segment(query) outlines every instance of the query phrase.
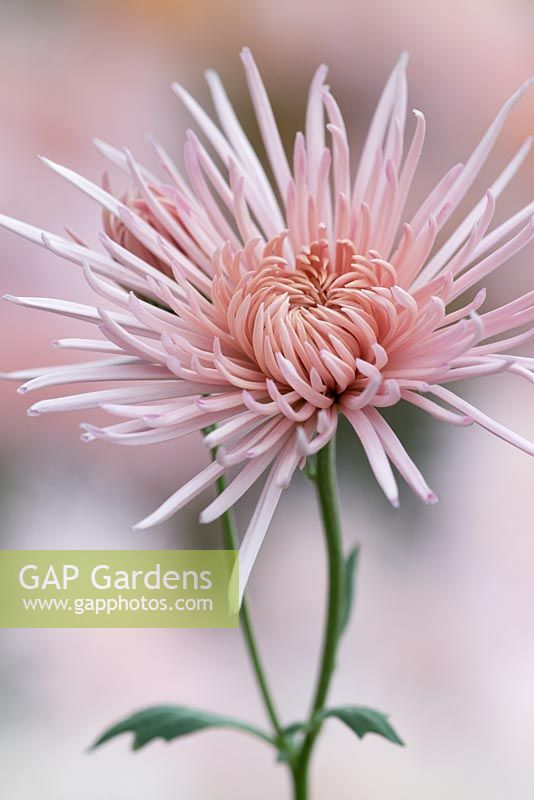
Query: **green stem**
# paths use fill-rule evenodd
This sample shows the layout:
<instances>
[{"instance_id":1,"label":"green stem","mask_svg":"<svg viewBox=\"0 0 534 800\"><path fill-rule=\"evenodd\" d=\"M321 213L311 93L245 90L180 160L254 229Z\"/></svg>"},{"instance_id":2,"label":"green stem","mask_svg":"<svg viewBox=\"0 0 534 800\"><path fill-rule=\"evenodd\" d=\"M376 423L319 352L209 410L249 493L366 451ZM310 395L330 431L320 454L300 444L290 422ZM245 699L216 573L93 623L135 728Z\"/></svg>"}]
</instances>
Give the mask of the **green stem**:
<instances>
[{"instance_id":1,"label":"green stem","mask_svg":"<svg viewBox=\"0 0 534 800\"><path fill-rule=\"evenodd\" d=\"M343 595L343 578L344 574L339 506L337 491L335 440L331 440L317 455L315 469L309 473L315 485L327 548L329 576L327 619L322 648L321 664L305 736L299 748L291 752L290 745L281 725L270 691L260 657L246 602L243 602L240 614L243 634L266 710L276 736L276 744L281 752L285 753L291 773L295 800L308 800L308 778L311 755L321 727L320 712L324 709L331 680L334 671L339 634ZM227 549L238 549L238 544L232 512L226 512L221 516L224 544ZM217 495L223 492L227 485L226 478L221 475L216 484ZM216 457L216 451L212 451L212 458Z\"/></svg>"},{"instance_id":2,"label":"green stem","mask_svg":"<svg viewBox=\"0 0 534 800\"><path fill-rule=\"evenodd\" d=\"M278 746L285 747L285 739L280 721L271 694L261 660L246 601L243 600L240 615L241 625L246 645L264 704L273 729L275 733ZM234 550L238 549L238 540L235 530L235 524L233 515L229 510L221 516L223 535L223 541L226 549ZM227 482L225 476L221 476L216 483L216 489L218 496L226 488Z\"/></svg>"},{"instance_id":3,"label":"green stem","mask_svg":"<svg viewBox=\"0 0 534 800\"><path fill-rule=\"evenodd\" d=\"M308 731L299 750L292 763L292 773L294 793L294 800L308 800L308 776L310 759L316 739L321 727L318 717L326 702L329 687L335 667L337 646L339 639L340 617L342 608L343 588L343 562L341 529L337 489L335 443L333 438L318 454L314 479L326 542L328 559L329 579L327 618L322 650L321 664L308 725Z\"/></svg>"}]
</instances>

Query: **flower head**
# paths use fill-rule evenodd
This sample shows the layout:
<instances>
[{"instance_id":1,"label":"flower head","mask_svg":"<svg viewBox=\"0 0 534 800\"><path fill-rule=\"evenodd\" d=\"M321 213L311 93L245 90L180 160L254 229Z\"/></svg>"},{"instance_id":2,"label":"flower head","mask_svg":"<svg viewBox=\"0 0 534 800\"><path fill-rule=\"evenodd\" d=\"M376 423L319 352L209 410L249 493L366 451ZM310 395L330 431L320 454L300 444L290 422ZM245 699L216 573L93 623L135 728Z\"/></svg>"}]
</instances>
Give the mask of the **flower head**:
<instances>
[{"instance_id":1,"label":"flower head","mask_svg":"<svg viewBox=\"0 0 534 800\"><path fill-rule=\"evenodd\" d=\"M143 261L159 270L168 276L172 278L172 270L170 266L147 247L134 235L124 223L121 218L104 208L102 217L104 233L112 240L128 251L135 255ZM163 236L170 236L169 232L159 224L157 217L153 215L149 206L139 192L131 191L121 198L122 204L133 211ZM179 224L180 219L173 199L161 191L157 186L152 186L151 190L165 208L167 212ZM104 184L107 190L112 191L106 177Z\"/></svg>"},{"instance_id":2,"label":"flower head","mask_svg":"<svg viewBox=\"0 0 534 800\"><path fill-rule=\"evenodd\" d=\"M244 587L281 494L296 469L335 435L339 414L346 416L360 440L376 478L392 505L399 505L393 464L422 501L433 504L437 499L380 411L403 400L446 422L459 425L477 424L532 455L534 446L445 388L451 382L506 371L533 380L534 359L508 354L533 334L534 291L495 309L482 311L486 293L478 284L533 239L533 203L490 232L496 199L518 170L530 147L529 139L438 251L435 239L465 196L480 171L513 105L525 90L527 83L505 104L465 164L451 167L408 222L403 212L425 139L425 117L415 110L415 128L408 146L404 146L407 98L404 55L396 65L379 100L354 180L351 176L348 138L340 109L325 82L326 67L318 68L310 87L304 134L297 133L291 166L286 156L264 85L249 50L241 53L249 88L274 181L272 186L215 73L207 76L220 124L216 124L181 86L173 87L197 124L205 143L190 131L185 145L186 180L157 142L153 142L165 179L160 181L125 152L99 142L97 146L112 163L132 176L132 193L122 200L66 168L47 161L50 167L93 198L105 209L101 252L5 217L0 223L83 267L89 285L101 299L94 308L64 300L11 298L14 302L82 319L98 327L102 338L60 341L58 346L102 353L98 361L16 373L9 377L28 380L19 391L91 381L127 382L124 386L36 402L30 414L102 407L118 420L106 428L85 424L83 438L138 446L176 439L201 430L208 448L217 448L217 458L135 527L140 530L165 520L234 466L238 471L225 490L202 511L201 520L209 523L228 509L267 471L267 479L242 544L241 582ZM105 301L123 309L106 311Z\"/></svg>"}]
</instances>

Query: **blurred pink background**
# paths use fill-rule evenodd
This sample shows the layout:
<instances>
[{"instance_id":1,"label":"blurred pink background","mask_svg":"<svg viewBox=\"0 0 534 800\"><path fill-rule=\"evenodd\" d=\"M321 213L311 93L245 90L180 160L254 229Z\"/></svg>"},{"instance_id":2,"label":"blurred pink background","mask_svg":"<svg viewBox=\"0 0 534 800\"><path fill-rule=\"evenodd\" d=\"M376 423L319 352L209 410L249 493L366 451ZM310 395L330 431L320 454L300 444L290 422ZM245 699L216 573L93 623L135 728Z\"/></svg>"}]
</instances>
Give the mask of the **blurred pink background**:
<instances>
[{"instance_id":1,"label":"blurred pink background","mask_svg":"<svg viewBox=\"0 0 534 800\"><path fill-rule=\"evenodd\" d=\"M210 66L221 72L238 109L252 120L237 52L245 43L253 49L275 104L287 144L300 128L309 79L319 61L331 65L330 82L345 113L356 151L386 76L402 49L410 50L410 102L427 116L429 135L413 204L448 167L467 156L504 100L533 70L533 4L524 0L477 0L434 5L417 0L291 2L252 0L228 3L27 0L0 4L0 211L59 232L65 224L94 243L100 224L99 209L40 164L35 155L41 152L97 180L106 166L90 142L94 135L150 159L143 134L153 131L179 162L186 117L168 87L177 77L204 102L208 100L202 72ZM372 736L360 742L338 724L329 722L312 766L317 800L428 800L496 800L534 797L534 608L532 498L534 462L478 429L454 430L414 415L407 421L409 443L442 501L436 509L423 509L404 491L400 511L391 511L369 479L359 448L345 440L340 453L346 544L363 544L356 613L342 649L331 701L371 705L388 712L408 746L404 751ZM145 704L177 701L264 722L238 631L2 631L0 735L4 746L0 778L4 796L21 800L146 800L263 800L290 797L285 773L262 746L238 734L209 732L167 746L159 742L132 756L126 737L89 756L84 750L106 724ZM141 452L79 442L79 414L29 419L13 384L1 384L0 453L1 546L5 548L219 547L218 526L200 529L195 521L200 503L153 532L135 535L129 529L208 458L197 439ZM284 498L254 574L251 590L253 611L275 692L288 723L306 712L320 638L324 589L322 541L310 487L300 478ZM1 292L88 300L90 296L77 267L2 232ZM64 357L49 346L56 337L83 335L83 325L2 303L1 368L5 370L58 362ZM486 411L533 440L532 386L501 376L482 380L469 390ZM533 129L534 95L532 91L514 112L470 201L471 205ZM533 286L532 249L501 269L491 285L490 299L509 299ZM532 199L533 157L499 203L499 220Z\"/></svg>"}]
</instances>

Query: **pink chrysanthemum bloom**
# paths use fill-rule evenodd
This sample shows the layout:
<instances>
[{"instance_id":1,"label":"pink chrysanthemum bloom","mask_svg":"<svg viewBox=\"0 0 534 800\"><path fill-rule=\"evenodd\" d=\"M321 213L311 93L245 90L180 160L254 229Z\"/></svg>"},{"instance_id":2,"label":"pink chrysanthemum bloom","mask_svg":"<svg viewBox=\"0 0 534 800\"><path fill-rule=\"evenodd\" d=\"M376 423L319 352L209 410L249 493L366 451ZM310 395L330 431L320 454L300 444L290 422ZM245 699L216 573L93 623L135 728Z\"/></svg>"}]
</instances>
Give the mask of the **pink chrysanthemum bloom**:
<instances>
[{"instance_id":1,"label":"pink chrysanthemum bloom","mask_svg":"<svg viewBox=\"0 0 534 800\"><path fill-rule=\"evenodd\" d=\"M226 489L202 511L201 522L210 522L231 507L267 471L267 479L241 547L241 584L243 589L278 502L296 468L334 436L340 413L347 418L360 440L376 478L392 505L399 505L392 464L426 504L437 499L380 411L403 400L455 425L477 424L532 455L534 446L445 388L449 383L505 371L533 380L534 359L507 354L531 336L534 317L534 291L493 310L481 312L486 293L476 286L533 239L534 202L489 233L496 199L515 174L531 146L529 139L437 252L434 241L476 179L508 115L527 84L507 101L465 164L450 168L410 221L403 224L405 203L423 147L426 120L415 110L415 129L407 148L404 143L407 96L404 55L396 65L379 101L355 176L351 179L349 145L343 117L325 81L327 69L320 66L310 86L304 134L296 135L292 165L288 162L264 85L249 50L241 58L275 184L273 188L215 73L207 75L219 122L218 126L181 86L173 87L211 146L212 154L192 131L188 133L184 156L189 180L184 179L163 149L153 143L166 179L162 182L123 151L96 143L113 164L131 175L133 190L123 201L65 167L45 162L104 207L103 252L4 217L0 224L83 266L88 283L102 299L94 308L64 300L10 297L14 302L84 320L96 326L103 338L59 341L57 346L104 354L98 361L15 373L9 377L28 380L18 391L82 382L125 381L129 385L37 402L30 414L102 407L119 421L105 428L84 424L84 440L102 439L125 445L143 445L172 440L216 425L203 439L209 448L218 448L216 459L135 527L141 530L167 519L231 468L238 470ZM447 307L462 295L466 299L451 311ZM105 310L104 301L124 310Z\"/></svg>"}]
</instances>

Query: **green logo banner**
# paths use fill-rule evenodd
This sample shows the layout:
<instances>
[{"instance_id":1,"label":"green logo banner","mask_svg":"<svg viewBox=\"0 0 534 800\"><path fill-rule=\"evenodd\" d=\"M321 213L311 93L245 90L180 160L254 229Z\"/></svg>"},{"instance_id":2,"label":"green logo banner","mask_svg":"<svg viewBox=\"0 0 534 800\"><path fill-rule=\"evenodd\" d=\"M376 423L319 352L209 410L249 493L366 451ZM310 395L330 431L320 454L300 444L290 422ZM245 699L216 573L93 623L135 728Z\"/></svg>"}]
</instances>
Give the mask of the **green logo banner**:
<instances>
[{"instance_id":1,"label":"green logo banner","mask_svg":"<svg viewBox=\"0 0 534 800\"><path fill-rule=\"evenodd\" d=\"M152 551L146 550L118 551L114 550L0 551L0 628L232 628L238 626L238 555L236 551Z\"/></svg>"}]
</instances>

